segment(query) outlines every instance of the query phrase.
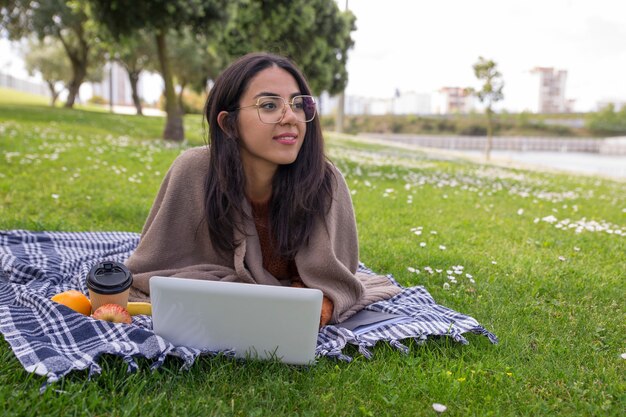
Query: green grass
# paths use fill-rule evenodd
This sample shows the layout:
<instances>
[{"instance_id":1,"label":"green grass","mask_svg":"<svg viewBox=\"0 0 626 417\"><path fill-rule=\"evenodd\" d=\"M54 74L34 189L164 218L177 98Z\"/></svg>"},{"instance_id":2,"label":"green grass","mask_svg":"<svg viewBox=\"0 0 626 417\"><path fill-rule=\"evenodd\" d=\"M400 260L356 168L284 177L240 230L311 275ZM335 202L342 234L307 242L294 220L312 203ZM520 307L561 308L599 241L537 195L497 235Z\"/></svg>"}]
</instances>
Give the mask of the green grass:
<instances>
[{"instance_id":1,"label":"green grass","mask_svg":"<svg viewBox=\"0 0 626 417\"><path fill-rule=\"evenodd\" d=\"M87 372L75 372L39 395L43 378L26 373L4 340L0 340L0 399L5 415L215 415L268 416L287 415L406 416L433 415L432 402L446 404L449 416L570 415L622 415L626 406L625 360L619 356L626 351L624 298L626 235L626 184L588 177L551 175L441 159L407 148L391 147L328 135L329 155L344 173L353 195L360 235L361 259L376 271L393 274L403 285L424 285L439 303L473 316L500 337L500 345L491 345L484 337L469 335L470 345L463 346L446 339L430 340L422 346L410 342L407 356L383 344L374 348L374 360L365 360L354 348L347 351L356 358L351 364L324 359L309 369L264 362L241 363L223 358L202 358L188 371L180 371L181 361L170 357L159 371L150 372L149 362L141 359L139 373L126 374L126 365L119 357L102 357L103 374L88 381ZM140 231L161 180L172 160L186 147L203 143L201 121L198 115L185 119L189 143L167 147L160 139L163 119L46 107L45 103L28 103L0 97L0 229L62 230L67 231L110 230ZM454 265L464 267L455 284L445 277ZM600 230L576 232L574 224L590 226L595 220Z\"/></svg>"}]
</instances>

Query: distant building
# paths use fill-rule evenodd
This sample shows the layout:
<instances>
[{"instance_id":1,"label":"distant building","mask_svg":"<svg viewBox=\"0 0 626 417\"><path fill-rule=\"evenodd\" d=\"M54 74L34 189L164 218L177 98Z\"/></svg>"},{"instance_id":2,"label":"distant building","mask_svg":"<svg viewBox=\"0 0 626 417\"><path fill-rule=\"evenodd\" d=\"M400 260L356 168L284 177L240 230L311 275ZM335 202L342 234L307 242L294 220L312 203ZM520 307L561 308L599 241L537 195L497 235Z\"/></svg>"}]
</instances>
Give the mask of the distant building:
<instances>
[{"instance_id":1,"label":"distant building","mask_svg":"<svg viewBox=\"0 0 626 417\"><path fill-rule=\"evenodd\" d=\"M407 92L398 92L393 100L392 107L392 114L419 114L423 115L432 113L431 107L432 101L431 95L426 93L419 93L411 91Z\"/></svg>"},{"instance_id":2,"label":"distant building","mask_svg":"<svg viewBox=\"0 0 626 417\"><path fill-rule=\"evenodd\" d=\"M126 71L122 66L115 62L109 62L105 65L104 76L101 83L92 83L92 91L94 96L102 97L110 103L117 105L132 105L132 92ZM141 91L139 84L138 86L139 91ZM139 94L141 97L141 92Z\"/></svg>"},{"instance_id":3,"label":"distant building","mask_svg":"<svg viewBox=\"0 0 626 417\"><path fill-rule=\"evenodd\" d=\"M111 92L112 94L113 104L123 106L133 106L132 91L128 74L125 68L116 62L105 64L104 76L101 82L91 84L92 88L91 92L93 96L99 96L111 103ZM137 88L140 99L147 103L153 104L157 102L163 91L163 82L160 75L146 71L141 71L137 85Z\"/></svg>"},{"instance_id":4,"label":"distant building","mask_svg":"<svg viewBox=\"0 0 626 417\"><path fill-rule=\"evenodd\" d=\"M472 111L474 100L473 96L465 94L465 89L460 87L443 87L434 94L434 97L432 107L432 112L436 114L468 113Z\"/></svg>"},{"instance_id":5,"label":"distant building","mask_svg":"<svg viewBox=\"0 0 626 417\"><path fill-rule=\"evenodd\" d=\"M350 115L377 115L392 114L392 108L393 98L380 98L356 96L347 96L345 100L345 114Z\"/></svg>"},{"instance_id":6,"label":"distant building","mask_svg":"<svg viewBox=\"0 0 626 417\"><path fill-rule=\"evenodd\" d=\"M533 93L532 101L528 104L528 110L535 113L565 113L573 111L574 101L566 99L566 90L567 70L557 70L551 67L535 67L530 72L533 86L530 92Z\"/></svg>"}]
</instances>

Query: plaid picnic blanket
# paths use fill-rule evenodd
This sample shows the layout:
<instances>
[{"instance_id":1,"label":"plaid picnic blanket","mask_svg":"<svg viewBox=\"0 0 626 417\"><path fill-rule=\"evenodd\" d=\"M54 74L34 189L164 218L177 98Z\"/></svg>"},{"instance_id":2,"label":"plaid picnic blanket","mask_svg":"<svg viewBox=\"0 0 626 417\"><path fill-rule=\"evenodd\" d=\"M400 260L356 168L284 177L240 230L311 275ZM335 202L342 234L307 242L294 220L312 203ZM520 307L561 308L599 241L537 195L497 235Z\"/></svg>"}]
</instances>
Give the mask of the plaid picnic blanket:
<instances>
[{"instance_id":1,"label":"plaid picnic blanket","mask_svg":"<svg viewBox=\"0 0 626 417\"><path fill-rule=\"evenodd\" d=\"M200 354L233 354L233 352L214 352L174 345L153 332L151 317L142 315L134 316L132 325L113 323L93 319L49 300L53 295L66 290L75 289L87 294L86 275L93 265L103 260L126 261L139 242L139 234L123 232L33 232L22 230L0 231L0 331L27 372L48 377L42 388L74 370L89 370L89 376L102 372L97 361L102 354L119 355L127 362L129 372L138 368L134 358L143 357L153 360L152 368L158 368L169 355L182 358L184 368L189 368ZM463 333L470 332L487 336L492 343L497 343L497 337L486 330L474 319L437 304L423 286L406 288L392 299L368 305L368 310L400 314L412 317L408 322L381 326L365 332L359 332L331 325L323 327L319 332L316 351L317 357L326 356L348 361L352 359L342 352L349 343L358 346L359 352L368 358L373 357L369 349L379 341L385 341L404 352L409 349L399 342L410 337L422 343L430 336L448 336L461 343L466 344ZM374 273L361 264L360 268L363 272Z\"/></svg>"}]
</instances>

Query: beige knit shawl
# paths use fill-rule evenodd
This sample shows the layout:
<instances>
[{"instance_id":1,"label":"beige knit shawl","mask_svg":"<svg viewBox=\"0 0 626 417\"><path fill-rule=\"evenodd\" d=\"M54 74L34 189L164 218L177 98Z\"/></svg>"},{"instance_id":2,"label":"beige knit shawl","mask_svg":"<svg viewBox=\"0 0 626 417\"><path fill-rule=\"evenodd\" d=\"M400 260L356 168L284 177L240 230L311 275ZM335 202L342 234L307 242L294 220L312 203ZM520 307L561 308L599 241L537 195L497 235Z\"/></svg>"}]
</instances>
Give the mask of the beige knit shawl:
<instances>
[{"instance_id":1,"label":"beige knit shawl","mask_svg":"<svg viewBox=\"0 0 626 417\"><path fill-rule=\"evenodd\" d=\"M174 162L166 175L143 228L139 245L126 263L134 277L131 300L149 299L149 279L153 276L173 276L194 279L218 280L270 285L285 285L263 269L260 243L252 217L243 221L244 235L236 232L234 238L242 243L231 253L222 254L214 249L209 237L204 216L205 181L209 158L207 146L186 150ZM343 321L370 303L386 299L398 294L400 290L384 277L356 273L358 262L358 241L354 214L349 190L341 174L333 167L336 180L333 189L333 198L330 211L326 218L315 223L309 243L298 251L295 261L300 277L306 286L319 289L334 302L332 323ZM252 211L246 199L242 203L247 214Z\"/></svg>"}]
</instances>

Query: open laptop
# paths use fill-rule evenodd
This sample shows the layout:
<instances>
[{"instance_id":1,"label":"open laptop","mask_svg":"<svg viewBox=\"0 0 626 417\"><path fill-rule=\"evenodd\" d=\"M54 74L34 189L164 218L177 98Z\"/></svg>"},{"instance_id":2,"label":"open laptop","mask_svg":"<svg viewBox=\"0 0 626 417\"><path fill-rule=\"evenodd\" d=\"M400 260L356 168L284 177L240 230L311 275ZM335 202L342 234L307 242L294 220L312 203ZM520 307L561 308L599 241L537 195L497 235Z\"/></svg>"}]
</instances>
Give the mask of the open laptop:
<instances>
[{"instance_id":1,"label":"open laptop","mask_svg":"<svg viewBox=\"0 0 626 417\"><path fill-rule=\"evenodd\" d=\"M154 276L149 280L152 308L153 331L175 345L222 351L233 349L237 358L277 359L285 363L302 365L314 362L323 293L316 289L261 285Z\"/></svg>"}]
</instances>

